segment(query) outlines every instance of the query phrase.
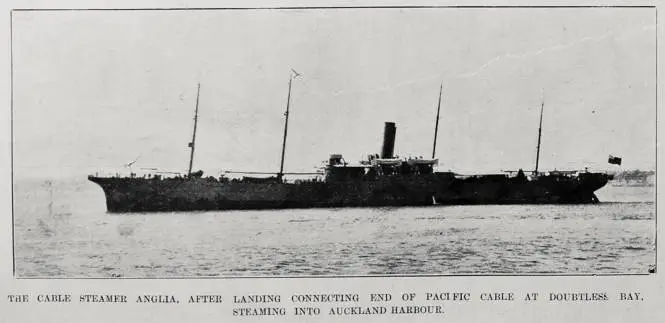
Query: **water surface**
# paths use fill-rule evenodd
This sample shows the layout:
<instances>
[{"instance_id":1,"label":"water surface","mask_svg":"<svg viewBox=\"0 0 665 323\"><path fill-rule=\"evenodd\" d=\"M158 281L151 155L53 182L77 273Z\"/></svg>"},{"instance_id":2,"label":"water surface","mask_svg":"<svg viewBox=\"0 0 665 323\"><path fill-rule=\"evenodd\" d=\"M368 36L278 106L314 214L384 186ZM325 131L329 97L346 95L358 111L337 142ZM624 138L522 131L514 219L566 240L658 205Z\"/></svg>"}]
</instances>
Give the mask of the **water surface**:
<instances>
[{"instance_id":1,"label":"water surface","mask_svg":"<svg viewBox=\"0 0 665 323\"><path fill-rule=\"evenodd\" d=\"M122 214L106 214L102 189L87 181L16 181L14 188L16 269L18 277L139 277L288 276L337 275L488 274L520 274L543 273L578 274L609 273L645 273L655 262L655 211L653 187L605 187L598 194L603 203L592 205L451 206L434 207L370 208Z\"/></svg>"}]
</instances>

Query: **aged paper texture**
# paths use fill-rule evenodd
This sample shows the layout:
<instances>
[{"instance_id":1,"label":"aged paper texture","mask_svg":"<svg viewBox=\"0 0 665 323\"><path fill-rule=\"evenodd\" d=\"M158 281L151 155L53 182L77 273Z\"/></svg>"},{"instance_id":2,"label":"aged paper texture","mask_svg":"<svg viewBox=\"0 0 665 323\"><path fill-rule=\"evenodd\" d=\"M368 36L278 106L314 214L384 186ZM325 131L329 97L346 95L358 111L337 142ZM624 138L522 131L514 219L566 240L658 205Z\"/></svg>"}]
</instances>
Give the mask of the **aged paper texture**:
<instances>
[{"instance_id":1,"label":"aged paper texture","mask_svg":"<svg viewBox=\"0 0 665 323\"><path fill-rule=\"evenodd\" d=\"M665 319L662 265L657 236L663 227L658 215L661 72L661 3L652 1L556 2L514 1L362 1L249 1L144 1L121 3L106 1L14 1L4 5L3 108L2 209L0 256L0 314L6 322L81 321L243 321L265 320L331 322L351 320L449 322L525 321L656 322Z\"/></svg>"}]
</instances>

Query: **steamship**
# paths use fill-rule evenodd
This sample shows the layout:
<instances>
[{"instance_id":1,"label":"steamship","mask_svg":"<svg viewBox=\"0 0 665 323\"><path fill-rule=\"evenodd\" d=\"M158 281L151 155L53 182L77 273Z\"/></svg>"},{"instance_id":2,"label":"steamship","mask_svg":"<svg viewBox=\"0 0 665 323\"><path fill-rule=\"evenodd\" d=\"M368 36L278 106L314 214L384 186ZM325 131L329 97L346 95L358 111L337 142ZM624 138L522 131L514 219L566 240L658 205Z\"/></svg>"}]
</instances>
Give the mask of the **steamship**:
<instances>
[{"instance_id":1,"label":"steamship","mask_svg":"<svg viewBox=\"0 0 665 323\"><path fill-rule=\"evenodd\" d=\"M435 157L442 89L440 89L433 143L432 158L399 158L394 155L394 146L397 126L392 122L385 123L381 153L369 155L367 159L356 163L349 163L339 154L331 154L322 172L313 175L324 175L313 179L291 181L285 179L284 175L306 173L284 173L284 162L292 83L297 74L291 76L289 81L280 169L277 173L262 173L265 177L245 176L239 178L203 176L203 171L192 172L198 116L200 84L197 93L192 140L189 145L190 151L189 168L186 175L166 177L159 175L139 177L132 173L129 177L116 176L108 177L91 175L87 178L101 187L105 195L107 211L115 213L132 212L168 212L175 211L316 208L455 205L464 204L543 204L568 203L575 204L599 202L594 192L604 186L611 178L609 174L584 171L561 171L539 172L538 167L544 102L541 109L535 170L527 172L521 170L496 174L467 176L449 172L435 172L438 161ZM246 175L254 175L258 173L242 173Z\"/></svg>"}]
</instances>

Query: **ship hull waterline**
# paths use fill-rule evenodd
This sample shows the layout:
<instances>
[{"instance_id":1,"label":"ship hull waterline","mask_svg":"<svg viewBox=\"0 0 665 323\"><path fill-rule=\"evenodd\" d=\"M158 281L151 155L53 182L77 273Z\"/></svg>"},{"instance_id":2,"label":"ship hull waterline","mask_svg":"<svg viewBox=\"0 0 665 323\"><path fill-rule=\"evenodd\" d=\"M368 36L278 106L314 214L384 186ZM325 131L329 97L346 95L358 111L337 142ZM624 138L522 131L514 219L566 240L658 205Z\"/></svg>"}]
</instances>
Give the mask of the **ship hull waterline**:
<instances>
[{"instance_id":1,"label":"ship hull waterline","mask_svg":"<svg viewBox=\"0 0 665 323\"><path fill-rule=\"evenodd\" d=\"M107 211L111 213L202 211L319 208L426 206L459 205L528 204L589 204L599 202L594 193L608 182L609 175L598 173L589 173L576 178L545 177L529 181L523 181L501 176L488 176L460 178L444 173L436 173L425 176L385 178L378 180L331 183L319 181L306 181L298 183L250 183L239 181L221 182L211 178L183 178L159 179L104 177L89 176L88 179L101 187L105 195Z\"/></svg>"}]
</instances>

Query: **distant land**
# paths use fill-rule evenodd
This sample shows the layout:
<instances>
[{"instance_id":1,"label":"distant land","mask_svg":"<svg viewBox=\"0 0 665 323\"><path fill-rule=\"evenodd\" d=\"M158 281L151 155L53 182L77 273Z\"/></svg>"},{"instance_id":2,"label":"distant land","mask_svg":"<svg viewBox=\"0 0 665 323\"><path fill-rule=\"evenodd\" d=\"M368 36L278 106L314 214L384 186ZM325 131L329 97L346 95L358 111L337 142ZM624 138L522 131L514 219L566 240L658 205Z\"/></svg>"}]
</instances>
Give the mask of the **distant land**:
<instances>
[{"instance_id":1,"label":"distant land","mask_svg":"<svg viewBox=\"0 0 665 323\"><path fill-rule=\"evenodd\" d=\"M613 172L614 178L610 183L610 185L615 186L654 186L656 182L656 172L652 170L647 171L635 169L636 170L626 170Z\"/></svg>"},{"instance_id":2,"label":"distant land","mask_svg":"<svg viewBox=\"0 0 665 323\"><path fill-rule=\"evenodd\" d=\"M656 170L643 170L635 169L633 170L624 170L616 171L608 170L602 171L610 174L614 174L614 179L610 183L611 185L620 186L645 186L643 185L651 186L655 186ZM67 175L57 174L54 176L41 176L37 175L33 176L19 177L14 177L14 184L21 183L31 183L42 182L48 180L56 180L62 182L87 182L87 175Z\"/></svg>"}]
</instances>

